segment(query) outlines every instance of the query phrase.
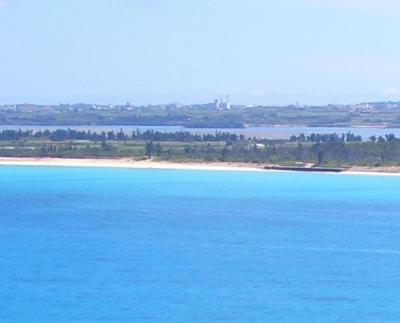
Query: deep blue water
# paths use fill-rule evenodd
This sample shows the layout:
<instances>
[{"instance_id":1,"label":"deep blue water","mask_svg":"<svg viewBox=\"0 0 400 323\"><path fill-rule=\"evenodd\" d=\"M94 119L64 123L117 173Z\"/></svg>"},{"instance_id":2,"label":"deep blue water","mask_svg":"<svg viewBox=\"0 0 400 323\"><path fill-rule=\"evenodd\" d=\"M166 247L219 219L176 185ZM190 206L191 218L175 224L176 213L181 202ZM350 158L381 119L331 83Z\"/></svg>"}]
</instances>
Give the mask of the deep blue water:
<instances>
[{"instance_id":1,"label":"deep blue water","mask_svg":"<svg viewBox=\"0 0 400 323\"><path fill-rule=\"evenodd\" d=\"M0 176L0 322L400 322L400 178L311 174L141 170L28 167L1 167Z\"/></svg>"}]
</instances>

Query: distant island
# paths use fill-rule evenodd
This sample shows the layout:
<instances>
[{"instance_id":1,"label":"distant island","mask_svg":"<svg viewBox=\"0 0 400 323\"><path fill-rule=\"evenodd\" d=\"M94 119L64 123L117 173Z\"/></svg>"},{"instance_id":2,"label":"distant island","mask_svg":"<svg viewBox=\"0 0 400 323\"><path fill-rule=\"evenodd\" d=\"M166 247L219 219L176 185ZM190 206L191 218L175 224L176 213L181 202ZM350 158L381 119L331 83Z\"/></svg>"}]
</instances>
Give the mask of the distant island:
<instances>
[{"instance_id":1,"label":"distant island","mask_svg":"<svg viewBox=\"0 0 400 323\"><path fill-rule=\"evenodd\" d=\"M0 158L30 158L111 159L126 158L137 161L150 161L180 163L232 163L248 165L262 165L262 168L315 171L328 169L341 170L357 167L365 167L383 171L387 168L400 168L400 139L390 132L380 135L370 135L366 138L351 132L351 127L369 127L392 128L400 127L400 102L379 102L348 105L306 106L295 105L281 106L245 106L231 104L228 99L205 104L183 105L174 104L149 106L121 105L70 104L50 105L18 104L0 106L0 125L7 127L0 130ZM343 127L347 133L298 133L286 138L268 139L262 136L250 136L233 131L234 128L260 127L275 125L300 126L315 127ZM123 130L123 126L153 126L182 126L182 131L133 130L128 133ZM100 125L118 126L117 130L86 129L68 128L79 125L83 126ZM200 127L211 129L223 128L225 130L210 130L206 132L186 131L185 129Z\"/></svg>"},{"instance_id":2,"label":"distant island","mask_svg":"<svg viewBox=\"0 0 400 323\"><path fill-rule=\"evenodd\" d=\"M334 104L323 106L290 105L284 106L268 106L238 105L232 104L228 101L216 100L210 103L185 105L175 104L169 104L138 106L127 103L123 105L75 104L44 105L22 104L0 105L0 125L38 125L61 126L86 125L149 126L180 126L190 128L238 128L280 125L318 127L400 127L400 102L378 102L342 105Z\"/></svg>"},{"instance_id":3,"label":"distant island","mask_svg":"<svg viewBox=\"0 0 400 323\"><path fill-rule=\"evenodd\" d=\"M275 169L296 170L301 169L322 171L326 169L337 170L360 167L383 171L388 167L393 171L399 171L400 151L400 139L391 134L384 136L365 138L355 135L350 132L341 135L333 133L329 134L293 135L289 140L274 140L244 136L226 132L216 132L212 134L194 134L182 131L171 133L165 133L152 130L142 131L138 130L126 134L122 129L118 131L98 132L68 129L40 131L26 130L0 130L0 157L7 158L64 158L87 159L119 159L123 158L135 161L151 161L181 163L234 163L244 165L259 165L266 169Z\"/></svg>"}]
</instances>

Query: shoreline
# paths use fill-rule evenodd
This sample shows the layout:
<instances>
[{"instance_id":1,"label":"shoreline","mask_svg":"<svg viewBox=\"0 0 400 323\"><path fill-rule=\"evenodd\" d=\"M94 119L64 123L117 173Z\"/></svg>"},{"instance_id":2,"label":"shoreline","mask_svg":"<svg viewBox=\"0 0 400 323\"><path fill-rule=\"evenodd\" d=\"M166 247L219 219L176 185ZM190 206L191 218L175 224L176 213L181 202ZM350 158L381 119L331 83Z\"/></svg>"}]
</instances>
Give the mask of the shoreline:
<instances>
[{"instance_id":1,"label":"shoreline","mask_svg":"<svg viewBox=\"0 0 400 323\"><path fill-rule=\"evenodd\" d=\"M288 170L264 169L271 165L228 162L180 162L160 161L146 160L136 161L130 158L108 159L100 159L90 158L86 159L70 158L52 158L46 157L42 158L24 157L0 157L0 166L41 166L64 167L89 167L112 168L143 169L178 170L194 170L217 171L239 171L262 172L286 172L301 173L301 170L292 171ZM314 172L321 174L352 175L385 176L400 176L400 166L375 167L377 168L368 167L354 166L342 172L337 173L327 172ZM313 173L311 170L306 173Z\"/></svg>"},{"instance_id":2,"label":"shoreline","mask_svg":"<svg viewBox=\"0 0 400 323\"><path fill-rule=\"evenodd\" d=\"M151 160L145 160L137 161L127 158L109 159L81 158L83 159L73 158L51 158L47 157L43 158L7 157L0 157L0 166L43 166L66 167L89 167L112 168L145 169L198 170L233 171L245 171L260 172L264 171L263 166L243 163L234 163L212 162L208 163L184 162L155 161Z\"/></svg>"}]
</instances>

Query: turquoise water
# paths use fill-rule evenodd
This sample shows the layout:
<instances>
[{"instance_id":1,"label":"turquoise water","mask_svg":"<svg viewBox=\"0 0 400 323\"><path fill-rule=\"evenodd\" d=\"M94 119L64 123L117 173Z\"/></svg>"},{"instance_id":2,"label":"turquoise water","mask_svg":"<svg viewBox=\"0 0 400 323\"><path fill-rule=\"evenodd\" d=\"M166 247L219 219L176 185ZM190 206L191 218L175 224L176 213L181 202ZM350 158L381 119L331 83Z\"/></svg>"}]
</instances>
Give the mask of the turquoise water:
<instances>
[{"instance_id":1,"label":"turquoise water","mask_svg":"<svg viewBox=\"0 0 400 323\"><path fill-rule=\"evenodd\" d=\"M223 172L26 167L1 167L0 172L0 321L5 322L400 322L400 178L351 176L316 174Z\"/></svg>"}]
</instances>

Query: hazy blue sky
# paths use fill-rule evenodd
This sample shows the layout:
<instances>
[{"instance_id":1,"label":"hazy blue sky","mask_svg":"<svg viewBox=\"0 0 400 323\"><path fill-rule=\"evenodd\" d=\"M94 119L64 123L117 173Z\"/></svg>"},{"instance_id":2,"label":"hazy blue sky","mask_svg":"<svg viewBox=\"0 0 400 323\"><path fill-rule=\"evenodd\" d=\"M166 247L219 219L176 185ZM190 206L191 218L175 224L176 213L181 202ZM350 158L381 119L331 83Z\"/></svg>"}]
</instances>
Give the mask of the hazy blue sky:
<instances>
[{"instance_id":1,"label":"hazy blue sky","mask_svg":"<svg viewBox=\"0 0 400 323\"><path fill-rule=\"evenodd\" d=\"M400 100L400 1L396 0L132 0L0 0L0 103L31 102L41 103L78 102L121 103L128 101L138 104L174 102L206 102L225 93L230 93L234 102L276 104L349 102L387 99Z\"/></svg>"}]
</instances>

